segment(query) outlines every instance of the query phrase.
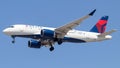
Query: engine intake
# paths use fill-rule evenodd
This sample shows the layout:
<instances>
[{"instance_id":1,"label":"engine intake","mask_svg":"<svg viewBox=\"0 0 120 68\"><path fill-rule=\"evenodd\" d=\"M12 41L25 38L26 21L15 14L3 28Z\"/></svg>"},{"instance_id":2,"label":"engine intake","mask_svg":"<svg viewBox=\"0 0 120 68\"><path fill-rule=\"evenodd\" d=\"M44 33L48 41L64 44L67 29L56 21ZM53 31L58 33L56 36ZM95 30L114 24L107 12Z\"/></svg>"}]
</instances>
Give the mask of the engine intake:
<instances>
[{"instance_id":1,"label":"engine intake","mask_svg":"<svg viewBox=\"0 0 120 68\"><path fill-rule=\"evenodd\" d=\"M38 41L34 40L30 40L29 42L28 40L28 47L33 48L40 48L41 47L41 43Z\"/></svg>"}]
</instances>

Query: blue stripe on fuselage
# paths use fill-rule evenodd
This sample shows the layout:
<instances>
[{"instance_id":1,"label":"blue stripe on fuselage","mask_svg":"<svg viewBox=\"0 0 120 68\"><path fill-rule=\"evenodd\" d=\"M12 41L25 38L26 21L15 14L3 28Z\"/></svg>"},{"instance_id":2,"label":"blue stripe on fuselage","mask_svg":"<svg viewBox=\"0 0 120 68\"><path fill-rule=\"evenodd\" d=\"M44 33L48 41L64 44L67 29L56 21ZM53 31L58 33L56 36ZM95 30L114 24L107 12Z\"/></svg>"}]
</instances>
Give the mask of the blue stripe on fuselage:
<instances>
[{"instance_id":1,"label":"blue stripe on fuselage","mask_svg":"<svg viewBox=\"0 0 120 68\"><path fill-rule=\"evenodd\" d=\"M12 35L16 37L24 37L24 38L40 39L40 38L42 38L42 39L48 39L48 37L45 37L43 38L41 37L41 35L38 34L38 35ZM71 37L64 37L63 42L74 42L74 43L83 43L87 41L81 40L81 39L71 38ZM49 38L49 39L53 39L53 38Z\"/></svg>"},{"instance_id":2,"label":"blue stripe on fuselage","mask_svg":"<svg viewBox=\"0 0 120 68\"><path fill-rule=\"evenodd\" d=\"M67 37L64 37L63 41L67 42L71 42L80 43L86 42L86 41L79 39Z\"/></svg>"}]
</instances>

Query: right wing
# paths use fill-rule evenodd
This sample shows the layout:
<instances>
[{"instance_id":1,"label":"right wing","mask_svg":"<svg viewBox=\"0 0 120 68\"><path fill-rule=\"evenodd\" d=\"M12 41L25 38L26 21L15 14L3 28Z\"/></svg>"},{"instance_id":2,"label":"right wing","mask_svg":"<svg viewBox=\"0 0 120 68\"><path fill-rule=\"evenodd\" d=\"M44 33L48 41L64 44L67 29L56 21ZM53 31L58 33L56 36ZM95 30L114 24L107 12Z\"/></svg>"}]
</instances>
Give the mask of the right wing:
<instances>
[{"instance_id":1,"label":"right wing","mask_svg":"<svg viewBox=\"0 0 120 68\"><path fill-rule=\"evenodd\" d=\"M77 26L84 20L90 17L91 15L92 17L96 10L95 8L92 12L85 16L79 19L69 23L60 27L55 29L55 30L57 37L58 38L62 38L66 35L68 31L73 29L73 28Z\"/></svg>"}]
</instances>

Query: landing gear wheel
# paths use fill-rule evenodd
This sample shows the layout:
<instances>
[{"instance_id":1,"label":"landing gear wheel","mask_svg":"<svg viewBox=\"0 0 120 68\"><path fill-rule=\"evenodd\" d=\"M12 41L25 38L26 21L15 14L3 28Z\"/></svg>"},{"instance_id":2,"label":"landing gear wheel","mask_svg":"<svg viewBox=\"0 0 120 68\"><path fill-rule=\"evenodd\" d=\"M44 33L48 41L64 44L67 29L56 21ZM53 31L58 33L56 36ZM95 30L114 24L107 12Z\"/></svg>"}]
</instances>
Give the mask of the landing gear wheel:
<instances>
[{"instance_id":1,"label":"landing gear wheel","mask_svg":"<svg viewBox=\"0 0 120 68\"><path fill-rule=\"evenodd\" d=\"M50 47L50 49L48 50L53 51L54 49L54 47Z\"/></svg>"},{"instance_id":2,"label":"landing gear wheel","mask_svg":"<svg viewBox=\"0 0 120 68\"><path fill-rule=\"evenodd\" d=\"M58 44L61 45L63 41L61 40L63 39L58 39Z\"/></svg>"},{"instance_id":3,"label":"landing gear wheel","mask_svg":"<svg viewBox=\"0 0 120 68\"><path fill-rule=\"evenodd\" d=\"M15 41L12 41L12 43L15 43Z\"/></svg>"}]
</instances>

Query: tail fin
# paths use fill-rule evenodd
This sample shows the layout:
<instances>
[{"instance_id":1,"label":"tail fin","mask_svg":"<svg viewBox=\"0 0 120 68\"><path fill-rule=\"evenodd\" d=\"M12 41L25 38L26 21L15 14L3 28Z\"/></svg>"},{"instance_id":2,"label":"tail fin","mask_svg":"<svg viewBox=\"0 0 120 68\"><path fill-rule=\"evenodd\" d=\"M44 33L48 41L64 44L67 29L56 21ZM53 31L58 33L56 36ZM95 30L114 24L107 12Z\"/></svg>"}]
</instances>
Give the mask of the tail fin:
<instances>
[{"instance_id":1,"label":"tail fin","mask_svg":"<svg viewBox=\"0 0 120 68\"><path fill-rule=\"evenodd\" d=\"M109 17L107 16L103 16L96 24L90 31L92 32L103 33L105 32L107 23Z\"/></svg>"}]
</instances>

